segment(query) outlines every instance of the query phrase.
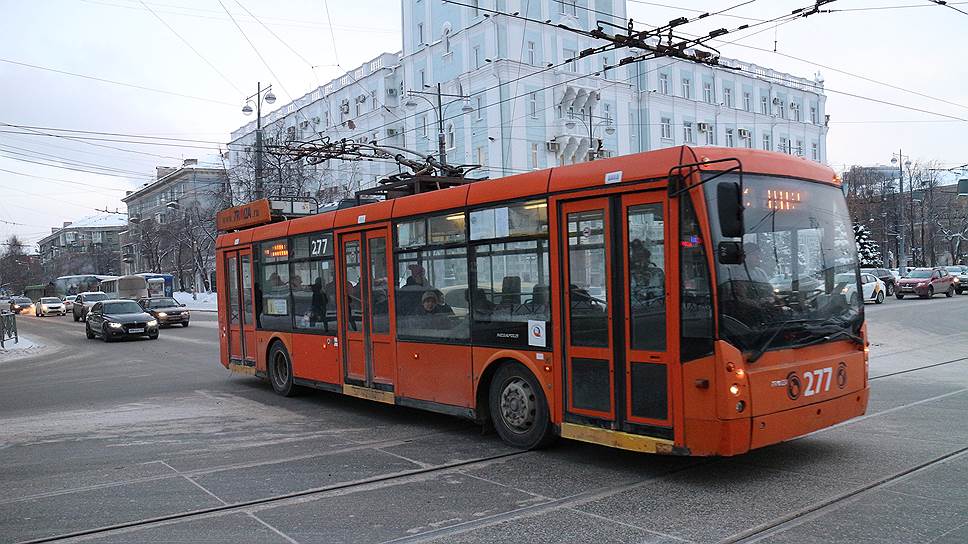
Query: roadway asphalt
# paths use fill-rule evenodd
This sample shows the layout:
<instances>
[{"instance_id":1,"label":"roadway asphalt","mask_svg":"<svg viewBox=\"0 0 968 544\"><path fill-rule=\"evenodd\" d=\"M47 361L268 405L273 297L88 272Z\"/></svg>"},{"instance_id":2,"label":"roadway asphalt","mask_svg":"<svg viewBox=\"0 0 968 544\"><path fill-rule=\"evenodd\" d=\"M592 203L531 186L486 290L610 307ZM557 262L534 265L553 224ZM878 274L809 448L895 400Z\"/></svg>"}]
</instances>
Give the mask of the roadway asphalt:
<instances>
[{"instance_id":1,"label":"roadway asphalt","mask_svg":"<svg viewBox=\"0 0 968 544\"><path fill-rule=\"evenodd\" d=\"M296 542L798 542L968 542L968 296L948 299L889 301L866 309L873 346L869 414L849 423L733 459L693 459L640 455L567 441L541 452L518 452L462 420L315 392L288 399L277 397L263 381L231 374L218 365L214 315L195 312L191 327L162 330L160 339L107 344L85 339L82 325L67 318L19 318L21 332L49 347L25 359L0 360L0 542L28 541L289 543Z\"/></svg>"}]
</instances>

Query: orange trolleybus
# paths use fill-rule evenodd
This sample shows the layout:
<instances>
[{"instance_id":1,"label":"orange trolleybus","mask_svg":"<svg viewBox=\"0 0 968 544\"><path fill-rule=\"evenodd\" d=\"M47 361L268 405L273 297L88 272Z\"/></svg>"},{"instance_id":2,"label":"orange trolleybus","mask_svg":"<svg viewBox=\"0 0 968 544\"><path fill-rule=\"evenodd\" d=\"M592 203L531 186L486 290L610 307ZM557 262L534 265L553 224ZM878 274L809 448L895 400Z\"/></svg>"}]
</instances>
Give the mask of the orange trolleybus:
<instances>
[{"instance_id":1,"label":"orange trolleybus","mask_svg":"<svg viewBox=\"0 0 968 544\"><path fill-rule=\"evenodd\" d=\"M221 363L229 369L267 379L281 396L303 386L469 418L492 426L506 442L524 448L541 447L557 436L637 451L689 455L733 455L809 433L865 413L868 397L866 332L862 302L848 294L860 291L853 231L838 179L828 167L790 155L746 149L678 147L471 183L288 220L272 217L266 200L220 212L217 250Z\"/></svg>"}]
</instances>

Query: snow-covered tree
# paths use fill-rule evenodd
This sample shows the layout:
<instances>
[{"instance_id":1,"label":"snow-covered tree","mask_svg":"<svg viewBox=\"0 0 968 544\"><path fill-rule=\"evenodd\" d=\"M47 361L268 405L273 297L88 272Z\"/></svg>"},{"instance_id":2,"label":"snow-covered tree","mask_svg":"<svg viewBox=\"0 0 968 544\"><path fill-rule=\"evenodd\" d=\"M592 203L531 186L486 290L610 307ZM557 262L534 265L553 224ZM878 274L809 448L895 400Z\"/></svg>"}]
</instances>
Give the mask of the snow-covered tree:
<instances>
[{"instance_id":1,"label":"snow-covered tree","mask_svg":"<svg viewBox=\"0 0 968 544\"><path fill-rule=\"evenodd\" d=\"M854 224L853 228L857 248L857 252L861 267L878 267L882 266L882 258L879 247L875 241L871 239L870 234L866 227L860 224Z\"/></svg>"}]
</instances>

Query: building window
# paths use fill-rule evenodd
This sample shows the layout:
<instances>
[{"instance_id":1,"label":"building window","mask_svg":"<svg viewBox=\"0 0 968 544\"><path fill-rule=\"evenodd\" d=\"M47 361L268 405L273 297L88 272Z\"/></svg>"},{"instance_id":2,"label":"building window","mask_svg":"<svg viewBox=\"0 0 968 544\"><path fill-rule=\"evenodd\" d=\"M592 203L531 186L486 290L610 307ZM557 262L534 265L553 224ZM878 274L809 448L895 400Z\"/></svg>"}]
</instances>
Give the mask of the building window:
<instances>
[{"instance_id":1,"label":"building window","mask_svg":"<svg viewBox=\"0 0 968 544\"><path fill-rule=\"evenodd\" d=\"M565 15L577 16L577 0L557 0L559 4L560 8L560 14Z\"/></svg>"},{"instance_id":2,"label":"building window","mask_svg":"<svg viewBox=\"0 0 968 544\"><path fill-rule=\"evenodd\" d=\"M421 129L421 134L424 138L428 136L428 115L422 115L420 119Z\"/></svg>"},{"instance_id":3,"label":"building window","mask_svg":"<svg viewBox=\"0 0 968 544\"><path fill-rule=\"evenodd\" d=\"M816 142L812 142L811 145L811 156L812 160L817 161L819 161L819 154L818 143Z\"/></svg>"},{"instance_id":4,"label":"building window","mask_svg":"<svg viewBox=\"0 0 968 544\"><path fill-rule=\"evenodd\" d=\"M417 90L423 90L426 86L426 75L425 70L421 69L420 71L419 69L419 89Z\"/></svg>"},{"instance_id":5,"label":"building window","mask_svg":"<svg viewBox=\"0 0 968 544\"><path fill-rule=\"evenodd\" d=\"M761 102L760 100L761 106L761 114L767 115L770 113L769 108L769 96L761 96Z\"/></svg>"},{"instance_id":6,"label":"building window","mask_svg":"<svg viewBox=\"0 0 968 544\"><path fill-rule=\"evenodd\" d=\"M662 117L660 121L661 132L661 138L667 140L672 140L672 122L671 118L667 117Z\"/></svg>"},{"instance_id":7,"label":"building window","mask_svg":"<svg viewBox=\"0 0 968 544\"><path fill-rule=\"evenodd\" d=\"M703 82L703 101L710 104L714 103L714 96L711 82Z\"/></svg>"},{"instance_id":8,"label":"building window","mask_svg":"<svg viewBox=\"0 0 968 544\"><path fill-rule=\"evenodd\" d=\"M730 147L734 147L734 129L726 129L725 134L725 146Z\"/></svg>"},{"instance_id":9,"label":"building window","mask_svg":"<svg viewBox=\"0 0 968 544\"><path fill-rule=\"evenodd\" d=\"M577 72L577 66L578 62L577 55L576 51L572 49L564 49L563 54L565 61L568 61L568 71ZM561 5L564 6L564 4Z\"/></svg>"},{"instance_id":10,"label":"building window","mask_svg":"<svg viewBox=\"0 0 968 544\"><path fill-rule=\"evenodd\" d=\"M659 91L661 94L668 95L669 93L669 75L666 73L660 73L658 77L659 87Z\"/></svg>"},{"instance_id":11,"label":"building window","mask_svg":"<svg viewBox=\"0 0 968 544\"><path fill-rule=\"evenodd\" d=\"M796 140L795 154L800 157L804 156L804 145L802 140Z\"/></svg>"},{"instance_id":12,"label":"building window","mask_svg":"<svg viewBox=\"0 0 968 544\"><path fill-rule=\"evenodd\" d=\"M538 115L537 97L537 93L530 93L528 101L528 110L529 116L533 119L537 119Z\"/></svg>"},{"instance_id":13,"label":"building window","mask_svg":"<svg viewBox=\"0 0 968 544\"><path fill-rule=\"evenodd\" d=\"M778 116L782 119L786 119L785 108L785 101L779 98L775 98L775 103L777 106L778 112Z\"/></svg>"},{"instance_id":14,"label":"building window","mask_svg":"<svg viewBox=\"0 0 968 544\"><path fill-rule=\"evenodd\" d=\"M789 141L787 137L779 137L779 146L778 151L785 153L790 153Z\"/></svg>"},{"instance_id":15,"label":"building window","mask_svg":"<svg viewBox=\"0 0 968 544\"><path fill-rule=\"evenodd\" d=\"M693 123L687 121L683 123L683 143L694 143L694 134Z\"/></svg>"},{"instance_id":16,"label":"building window","mask_svg":"<svg viewBox=\"0 0 968 544\"><path fill-rule=\"evenodd\" d=\"M724 88L723 92L724 102L725 106L729 108L734 108L732 89L730 88Z\"/></svg>"},{"instance_id":17,"label":"building window","mask_svg":"<svg viewBox=\"0 0 968 544\"><path fill-rule=\"evenodd\" d=\"M455 129L453 124L448 124L446 130L445 142L447 149L455 149Z\"/></svg>"},{"instance_id":18,"label":"building window","mask_svg":"<svg viewBox=\"0 0 968 544\"><path fill-rule=\"evenodd\" d=\"M486 148L482 146L476 148L476 164L483 166L487 166L487 161Z\"/></svg>"},{"instance_id":19,"label":"building window","mask_svg":"<svg viewBox=\"0 0 968 544\"><path fill-rule=\"evenodd\" d=\"M482 120L484 115L483 100L483 96L479 95L475 97L477 120Z\"/></svg>"},{"instance_id":20,"label":"building window","mask_svg":"<svg viewBox=\"0 0 968 544\"><path fill-rule=\"evenodd\" d=\"M475 69L480 68L481 64L480 51L480 46L473 46L473 66Z\"/></svg>"},{"instance_id":21,"label":"building window","mask_svg":"<svg viewBox=\"0 0 968 544\"><path fill-rule=\"evenodd\" d=\"M799 104L795 102L791 102L790 107L792 112L793 120L798 122L801 121L800 109Z\"/></svg>"},{"instance_id":22,"label":"building window","mask_svg":"<svg viewBox=\"0 0 968 544\"><path fill-rule=\"evenodd\" d=\"M479 4L479 0L472 0L469 2L471 5L471 9L473 17L477 17L480 15Z\"/></svg>"},{"instance_id":23,"label":"building window","mask_svg":"<svg viewBox=\"0 0 968 544\"><path fill-rule=\"evenodd\" d=\"M740 129L740 137L742 142L742 146L746 148L753 148L752 133L749 129Z\"/></svg>"},{"instance_id":24,"label":"building window","mask_svg":"<svg viewBox=\"0 0 968 544\"><path fill-rule=\"evenodd\" d=\"M534 169L539 169L539 143L531 143L530 146L529 164L529 168Z\"/></svg>"},{"instance_id":25,"label":"building window","mask_svg":"<svg viewBox=\"0 0 968 544\"><path fill-rule=\"evenodd\" d=\"M425 43L424 36L424 30L423 23L417 23L417 45L422 45Z\"/></svg>"},{"instance_id":26,"label":"building window","mask_svg":"<svg viewBox=\"0 0 968 544\"><path fill-rule=\"evenodd\" d=\"M819 122L818 111L817 106L813 105L810 108L810 122L813 124L818 124Z\"/></svg>"},{"instance_id":27,"label":"building window","mask_svg":"<svg viewBox=\"0 0 968 544\"><path fill-rule=\"evenodd\" d=\"M750 92L744 92L743 98L744 110L748 112L752 112L752 98Z\"/></svg>"},{"instance_id":28,"label":"building window","mask_svg":"<svg viewBox=\"0 0 968 544\"><path fill-rule=\"evenodd\" d=\"M763 134L762 139L762 146L763 150L767 150L768 151L772 150L772 142L771 135L767 134Z\"/></svg>"},{"instance_id":29,"label":"building window","mask_svg":"<svg viewBox=\"0 0 968 544\"><path fill-rule=\"evenodd\" d=\"M691 80L687 77L683 77L681 82L682 92L682 97L687 99L691 99Z\"/></svg>"},{"instance_id":30,"label":"building window","mask_svg":"<svg viewBox=\"0 0 968 544\"><path fill-rule=\"evenodd\" d=\"M533 66L537 65L536 53L535 46L535 41L527 41L527 52L528 64Z\"/></svg>"},{"instance_id":31,"label":"building window","mask_svg":"<svg viewBox=\"0 0 968 544\"><path fill-rule=\"evenodd\" d=\"M707 123L705 123L701 131L704 136L704 141L705 145L715 145L715 134L711 125Z\"/></svg>"}]
</instances>

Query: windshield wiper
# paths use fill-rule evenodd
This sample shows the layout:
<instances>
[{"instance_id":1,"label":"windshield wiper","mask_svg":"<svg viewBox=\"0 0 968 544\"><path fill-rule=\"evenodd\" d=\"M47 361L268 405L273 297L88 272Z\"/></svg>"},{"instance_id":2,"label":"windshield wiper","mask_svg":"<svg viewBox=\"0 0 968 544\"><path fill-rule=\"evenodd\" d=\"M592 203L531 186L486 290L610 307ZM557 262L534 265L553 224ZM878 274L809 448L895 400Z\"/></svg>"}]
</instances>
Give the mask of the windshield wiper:
<instances>
[{"instance_id":1,"label":"windshield wiper","mask_svg":"<svg viewBox=\"0 0 968 544\"><path fill-rule=\"evenodd\" d=\"M751 354L748 360L751 363L757 361L767 350L780 333L789 330L794 325L802 325L811 321L807 319L797 319L782 322L765 342Z\"/></svg>"},{"instance_id":2,"label":"windshield wiper","mask_svg":"<svg viewBox=\"0 0 968 544\"><path fill-rule=\"evenodd\" d=\"M811 340L792 347L800 348L830 341L839 336L845 336L852 341L863 346L863 339L859 336L847 330L840 329L842 330L835 331L822 337Z\"/></svg>"}]
</instances>

